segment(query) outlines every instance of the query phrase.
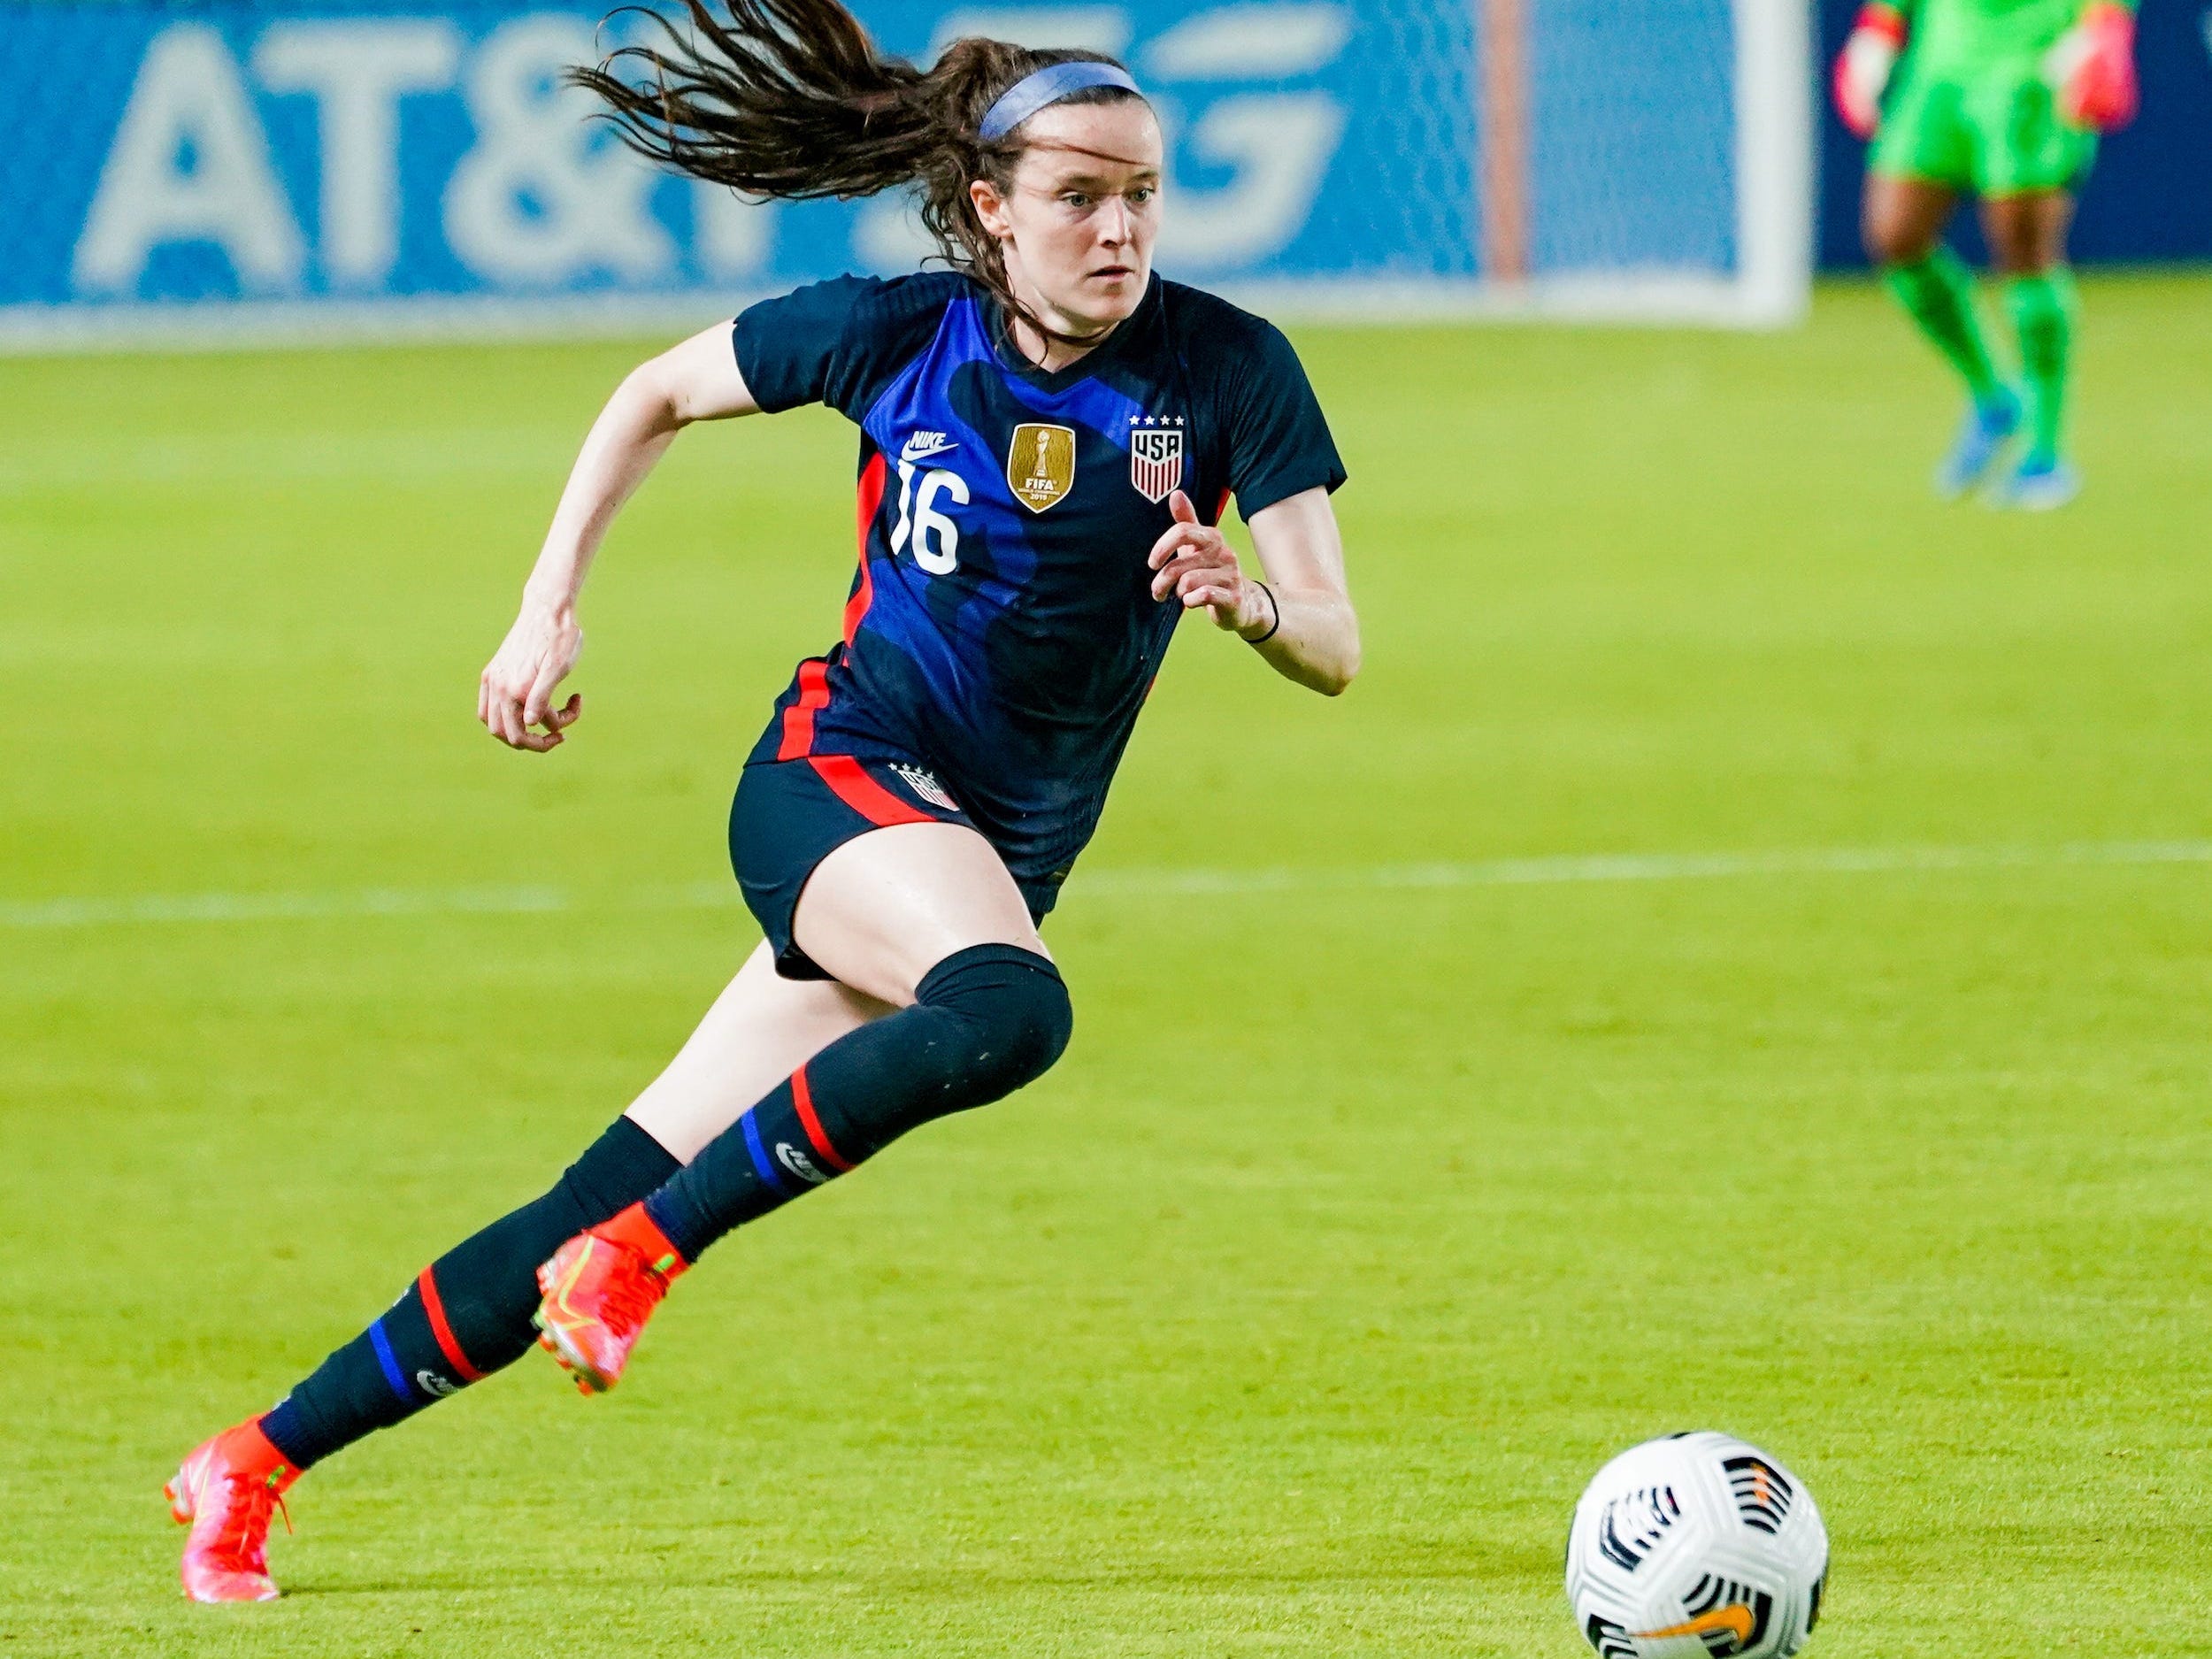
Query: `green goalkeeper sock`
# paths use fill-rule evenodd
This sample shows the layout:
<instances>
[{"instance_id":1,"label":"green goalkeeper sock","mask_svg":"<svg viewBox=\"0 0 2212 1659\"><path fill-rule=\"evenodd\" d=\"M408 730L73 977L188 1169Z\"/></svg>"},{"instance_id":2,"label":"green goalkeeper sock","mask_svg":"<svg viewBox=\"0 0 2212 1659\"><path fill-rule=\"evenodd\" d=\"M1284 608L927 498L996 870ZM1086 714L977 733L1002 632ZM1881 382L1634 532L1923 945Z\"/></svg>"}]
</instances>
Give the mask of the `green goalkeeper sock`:
<instances>
[{"instance_id":1,"label":"green goalkeeper sock","mask_svg":"<svg viewBox=\"0 0 2212 1659\"><path fill-rule=\"evenodd\" d=\"M1947 247L1941 246L1916 263L1890 265L1883 273L1884 283L1924 333L1966 382L1976 403L1986 406L2003 400L2004 388L1988 349L1977 313L1973 278L1964 265Z\"/></svg>"},{"instance_id":2,"label":"green goalkeeper sock","mask_svg":"<svg viewBox=\"0 0 2212 1659\"><path fill-rule=\"evenodd\" d=\"M2016 334L2027 391L2031 457L2048 461L2059 457L2077 299L2071 271L2061 265L2041 274L2013 277L2005 283L2005 303Z\"/></svg>"}]
</instances>

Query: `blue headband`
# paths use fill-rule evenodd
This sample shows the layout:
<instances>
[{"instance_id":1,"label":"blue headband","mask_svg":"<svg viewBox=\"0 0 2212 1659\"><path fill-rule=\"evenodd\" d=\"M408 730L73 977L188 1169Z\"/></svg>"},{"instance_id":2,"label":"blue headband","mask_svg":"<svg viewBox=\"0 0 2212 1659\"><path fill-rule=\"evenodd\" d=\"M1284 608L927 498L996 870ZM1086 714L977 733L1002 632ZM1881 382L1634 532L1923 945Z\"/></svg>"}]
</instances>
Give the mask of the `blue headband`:
<instances>
[{"instance_id":1,"label":"blue headband","mask_svg":"<svg viewBox=\"0 0 2212 1659\"><path fill-rule=\"evenodd\" d=\"M1118 88L1141 96L1128 73L1112 64L1090 60L1056 63L1031 73L1003 93L988 110L979 125L979 136L988 142L1003 137L1041 110L1080 90L1102 87Z\"/></svg>"}]
</instances>

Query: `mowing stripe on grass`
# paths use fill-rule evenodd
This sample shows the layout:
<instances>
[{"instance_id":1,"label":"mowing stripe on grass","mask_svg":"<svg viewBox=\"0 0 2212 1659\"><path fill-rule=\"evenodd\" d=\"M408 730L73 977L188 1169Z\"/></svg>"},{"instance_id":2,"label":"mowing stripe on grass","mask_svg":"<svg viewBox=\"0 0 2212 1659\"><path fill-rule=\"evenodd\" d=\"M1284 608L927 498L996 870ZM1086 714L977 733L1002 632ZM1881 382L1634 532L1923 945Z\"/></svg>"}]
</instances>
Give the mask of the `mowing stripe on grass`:
<instances>
[{"instance_id":1,"label":"mowing stripe on grass","mask_svg":"<svg viewBox=\"0 0 2212 1659\"><path fill-rule=\"evenodd\" d=\"M1078 881L1077 893L1124 896L1213 895L1329 890L1425 889L1705 879L1776 876L2212 864L2212 841L2068 843L2024 846L1830 849L1725 854L1599 855L1369 866L1099 870ZM724 908L739 902L734 887L717 883L595 894L545 887L350 890L60 898L0 903L0 928L45 929L164 923L253 921L444 914L534 914L588 910Z\"/></svg>"},{"instance_id":2,"label":"mowing stripe on grass","mask_svg":"<svg viewBox=\"0 0 2212 1659\"><path fill-rule=\"evenodd\" d=\"M201 492L235 486L349 481L383 486L496 473L521 477L562 473L575 441L565 427L548 428L473 428L336 435L296 434L273 445L264 432L173 435L93 449L78 445L13 446L0 464L0 496L86 488L180 487Z\"/></svg>"}]
</instances>

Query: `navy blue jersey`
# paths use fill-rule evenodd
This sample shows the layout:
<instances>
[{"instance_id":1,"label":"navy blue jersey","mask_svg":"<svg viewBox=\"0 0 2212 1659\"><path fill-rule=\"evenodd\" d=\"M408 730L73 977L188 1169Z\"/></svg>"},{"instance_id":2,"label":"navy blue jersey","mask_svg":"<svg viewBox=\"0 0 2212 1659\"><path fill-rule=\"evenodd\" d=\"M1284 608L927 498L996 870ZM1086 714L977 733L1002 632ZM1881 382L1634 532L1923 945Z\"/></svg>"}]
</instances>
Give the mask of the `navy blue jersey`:
<instances>
[{"instance_id":1,"label":"navy blue jersey","mask_svg":"<svg viewBox=\"0 0 2212 1659\"><path fill-rule=\"evenodd\" d=\"M956 272L887 279L839 278L749 308L734 324L736 361L757 403L770 412L820 400L859 424L859 563L838 646L802 665L753 761L832 754L927 764L1027 888L1054 887L1095 828L1109 782L1182 611L1179 601L1152 599L1148 553L1172 520L1167 499L1179 487L1210 525L1233 495L1246 518L1301 490L1337 488L1346 476L1314 395L1290 344L1274 326L1208 294L1155 277L1140 307L1104 343L1066 368L1048 373L1018 356L988 290Z\"/></svg>"}]
</instances>

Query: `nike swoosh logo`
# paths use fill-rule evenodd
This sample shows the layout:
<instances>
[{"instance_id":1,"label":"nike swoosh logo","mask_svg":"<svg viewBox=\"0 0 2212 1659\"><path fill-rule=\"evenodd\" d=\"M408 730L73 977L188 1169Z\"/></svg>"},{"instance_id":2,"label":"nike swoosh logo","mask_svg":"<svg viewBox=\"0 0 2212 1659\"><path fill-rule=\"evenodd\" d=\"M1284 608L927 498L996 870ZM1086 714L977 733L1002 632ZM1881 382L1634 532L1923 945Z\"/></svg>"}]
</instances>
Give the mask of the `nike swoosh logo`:
<instances>
[{"instance_id":1,"label":"nike swoosh logo","mask_svg":"<svg viewBox=\"0 0 2212 1659\"><path fill-rule=\"evenodd\" d=\"M1755 1615L1749 1607L1738 1603L1717 1608L1678 1625L1632 1633L1637 1637L1656 1639L1689 1635L1701 1635L1710 1631L1725 1630L1733 1634L1739 1645L1749 1642L1755 1623Z\"/></svg>"},{"instance_id":2,"label":"nike swoosh logo","mask_svg":"<svg viewBox=\"0 0 2212 1659\"><path fill-rule=\"evenodd\" d=\"M596 1240L588 1240L566 1275L558 1284L548 1310L556 1316L554 1322L565 1330L572 1331L595 1323L593 1318L574 1310L568 1302L569 1294L575 1288ZM557 1316L564 1314L567 1316L565 1323Z\"/></svg>"},{"instance_id":3,"label":"nike swoosh logo","mask_svg":"<svg viewBox=\"0 0 2212 1659\"><path fill-rule=\"evenodd\" d=\"M947 452L957 447L956 442L941 442L934 444L918 446L910 442L902 450L902 460L910 462Z\"/></svg>"}]
</instances>

